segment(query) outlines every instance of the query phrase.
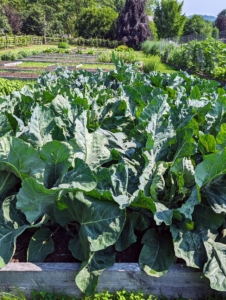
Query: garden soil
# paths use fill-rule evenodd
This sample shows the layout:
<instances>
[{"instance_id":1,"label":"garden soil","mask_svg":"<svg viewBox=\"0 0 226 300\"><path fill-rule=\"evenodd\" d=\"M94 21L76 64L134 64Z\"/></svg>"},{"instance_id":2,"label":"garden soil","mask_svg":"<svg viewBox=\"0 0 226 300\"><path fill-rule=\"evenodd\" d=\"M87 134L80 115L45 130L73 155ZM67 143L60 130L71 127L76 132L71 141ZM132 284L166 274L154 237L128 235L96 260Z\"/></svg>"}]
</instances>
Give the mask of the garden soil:
<instances>
[{"instance_id":1,"label":"garden soil","mask_svg":"<svg viewBox=\"0 0 226 300\"><path fill-rule=\"evenodd\" d=\"M80 262L74 258L68 248L68 244L71 236L67 234L66 230L60 227L52 237L54 242L55 249L53 253L50 254L46 257L45 262ZM125 250L121 252L116 252L116 262L122 262L131 263L138 262L139 255L142 247L141 242L141 237L142 239L141 233L137 232L138 237L137 238L137 242L133 244ZM16 251L11 262L26 262L27 250L29 242L35 231L27 230L17 238ZM54 227L53 230L54 232Z\"/></svg>"}]
</instances>

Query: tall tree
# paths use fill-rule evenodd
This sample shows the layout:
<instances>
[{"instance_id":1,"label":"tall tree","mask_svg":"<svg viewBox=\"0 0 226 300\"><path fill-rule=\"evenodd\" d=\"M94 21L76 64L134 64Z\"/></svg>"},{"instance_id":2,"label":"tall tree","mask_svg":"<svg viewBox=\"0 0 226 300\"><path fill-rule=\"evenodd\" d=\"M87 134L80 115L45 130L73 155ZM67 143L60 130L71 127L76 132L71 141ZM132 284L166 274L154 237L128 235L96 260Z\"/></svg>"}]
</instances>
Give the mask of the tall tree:
<instances>
[{"instance_id":1,"label":"tall tree","mask_svg":"<svg viewBox=\"0 0 226 300\"><path fill-rule=\"evenodd\" d=\"M4 11L6 16L8 20L8 22L12 29L13 34L18 34L20 33L22 28L22 23L23 25L20 15L9 5L5 5L4 7Z\"/></svg>"},{"instance_id":2,"label":"tall tree","mask_svg":"<svg viewBox=\"0 0 226 300\"><path fill-rule=\"evenodd\" d=\"M117 40L121 41L125 44L136 49L139 49L141 43L148 39L152 39L152 34L150 30L148 17L145 13L145 8L146 0L126 0L126 4L119 17L117 21L117 25L116 34Z\"/></svg>"},{"instance_id":3,"label":"tall tree","mask_svg":"<svg viewBox=\"0 0 226 300\"><path fill-rule=\"evenodd\" d=\"M78 30L78 34L83 37L86 38L94 38L115 39L115 28L116 22L118 15L114 10L109 7L104 7L100 10L99 7L92 7L91 5L91 7L83 9L76 22L76 29Z\"/></svg>"},{"instance_id":4,"label":"tall tree","mask_svg":"<svg viewBox=\"0 0 226 300\"><path fill-rule=\"evenodd\" d=\"M3 35L7 33L11 33L12 31L12 29L8 21L8 19L5 14L4 11L3 7L0 4L0 11L2 12L0 16L0 35Z\"/></svg>"},{"instance_id":5,"label":"tall tree","mask_svg":"<svg viewBox=\"0 0 226 300\"><path fill-rule=\"evenodd\" d=\"M153 16L154 14L155 9L158 3L158 0L147 0L146 4L146 8L145 10L147 15Z\"/></svg>"},{"instance_id":6,"label":"tall tree","mask_svg":"<svg viewBox=\"0 0 226 300\"><path fill-rule=\"evenodd\" d=\"M183 2L180 3L176 0L161 0L161 2L157 4L154 14L154 21L156 25L158 33L158 37L161 38L174 37L181 36L183 32L184 27L186 20L186 16L182 14Z\"/></svg>"},{"instance_id":7,"label":"tall tree","mask_svg":"<svg viewBox=\"0 0 226 300\"><path fill-rule=\"evenodd\" d=\"M211 21L205 21L202 16L198 15L194 15L190 18L187 18L184 28L183 36L184 35L203 34L203 35L210 36L211 36L213 28L213 25Z\"/></svg>"},{"instance_id":8,"label":"tall tree","mask_svg":"<svg viewBox=\"0 0 226 300\"><path fill-rule=\"evenodd\" d=\"M216 27L218 28L220 32L222 31L226 31L226 9L223 10L219 13L215 22Z\"/></svg>"}]
</instances>

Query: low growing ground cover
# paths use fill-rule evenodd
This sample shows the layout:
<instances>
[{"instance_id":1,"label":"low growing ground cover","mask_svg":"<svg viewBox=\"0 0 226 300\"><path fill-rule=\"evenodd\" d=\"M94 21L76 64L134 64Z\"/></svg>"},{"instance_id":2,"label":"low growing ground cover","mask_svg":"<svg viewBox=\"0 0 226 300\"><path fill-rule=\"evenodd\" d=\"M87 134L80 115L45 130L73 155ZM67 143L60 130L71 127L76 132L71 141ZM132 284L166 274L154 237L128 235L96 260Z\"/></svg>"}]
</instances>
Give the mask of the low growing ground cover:
<instances>
[{"instance_id":1,"label":"low growing ground cover","mask_svg":"<svg viewBox=\"0 0 226 300\"><path fill-rule=\"evenodd\" d=\"M202 269L204 276L210 279L210 284L213 289L226 291L226 273L224 268L226 248L225 234L226 226L225 214L226 138L226 93L216 81L198 79L185 73L165 74L154 72L142 75L132 64L128 66L113 58L116 64L116 69L105 73L100 70L93 74L84 70L74 71L58 68L54 74L47 73L38 78L37 83L31 88L24 87L20 92L15 92L6 97L0 97L0 243L0 267L6 265L14 255L16 238L30 227L35 231L29 245L26 258L31 262L44 261L46 256L54 250L52 236L58 232L51 229L57 224L65 228L70 236L69 248L75 258L82 262L79 272L75 280L80 290L88 294L93 294L98 283L98 278L105 268L114 265L115 250L121 252L137 240L136 229L143 234L142 242L143 246L139 259L140 266L149 276L164 276L174 262L175 256L183 259L188 266Z\"/></svg>"}]
</instances>

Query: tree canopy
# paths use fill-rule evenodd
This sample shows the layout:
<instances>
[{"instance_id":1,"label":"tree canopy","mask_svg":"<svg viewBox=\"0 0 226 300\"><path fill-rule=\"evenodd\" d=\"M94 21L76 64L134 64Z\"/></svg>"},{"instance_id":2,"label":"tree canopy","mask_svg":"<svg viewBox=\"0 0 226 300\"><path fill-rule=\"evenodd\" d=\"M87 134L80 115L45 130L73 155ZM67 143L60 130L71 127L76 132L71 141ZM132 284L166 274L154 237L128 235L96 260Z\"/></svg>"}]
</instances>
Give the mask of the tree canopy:
<instances>
[{"instance_id":1,"label":"tree canopy","mask_svg":"<svg viewBox=\"0 0 226 300\"><path fill-rule=\"evenodd\" d=\"M76 24L81 21L81 15L84 15L86 9L94 8L94 11L92 15L95 19L93 22L98 18L99 13L97 13L97 9L106 13L106 8L110 9L109 22L112 20L112 13L116 16L123 8L125 4L125 0L0 0L1 11L0 22L0 34L10 33L8 32L27 34L43 35L44 27L46 27L47 36L67 34L76 35ZM87 29L84 29L87 33L90 28L90 20L87 24ZM106 32L106 25L102 31L99 25L100 32Z\"/></svg>"},{"instance_id":2,"label":"tree canopy","mask_svg":"<svg viewBox=\"0 0 226 300\"><path fill-rule=\"evenodd\" d=\"M152 35L150 30L148 17L145 13L145 8L146 0L126 0L126 4L119 17L117 21L117 25L116 36L118 40L131 47L138 49L141 43L148 39L152 39Z\"/></svg>"},{"instance_id":3,"label":"tree canopy","mask_svg":"<svg viewBox=\"0 0 226 300\"><path fill-rule=\"evenodd\" d=\"M154 12L154 21L156 25L158 33L158 37L161 38L174 37L181 36L183 32L184 26L186 21L186 17L183 13L182 15L183 2L180 3L176 0L161 0L157 5Z\"/></svg>"},{"instance_id":4,"label":"tree canopy","mask_svg":"<svg viewBox=\"0 0 226 300\"><path fill-rule=\"evenodd\" d=\"M101 10L97 7L88 7L90 8L85 8L81 13L78 18L78 20L76 23L76 28L78 31L79 36L81 36L85 38L97 38L114 39L115 37L115 30L116 20L118 16L118 15L112 8L108 7L103 7Z\"/></svg>"},{"instance_id":5,"label":"tree canopy","mask_svg":"<svg viewBox=\"0 0 226 300\"><path fill-rule=\"evenodd\" d=\"M216 27L220 30L218 31L226 31L226 9L223 10L219 13L215 22Z\"/></svg>"},{"instance_id":6,"label":"tree canopy","mask_svg":"<svg viewBox=\"0 0 226 300\"><path fill-rule=\"evenodd\" d=\"M211 36L212 32L213 26L211 21L205 21L202 16L198 15L193 15L191 18L187 18L186 22L185 23L183 35L204 34L202 35Z\"/></svg>"}]
</instances>

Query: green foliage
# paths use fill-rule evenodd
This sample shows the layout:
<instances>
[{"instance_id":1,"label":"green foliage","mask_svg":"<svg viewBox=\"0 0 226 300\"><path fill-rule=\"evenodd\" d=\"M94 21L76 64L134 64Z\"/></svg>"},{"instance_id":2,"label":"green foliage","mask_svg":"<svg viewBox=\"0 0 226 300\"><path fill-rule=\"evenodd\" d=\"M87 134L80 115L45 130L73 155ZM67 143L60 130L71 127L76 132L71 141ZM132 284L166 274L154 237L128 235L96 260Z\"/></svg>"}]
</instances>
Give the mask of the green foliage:
<instances>
[{"instance_id":1,"label":"green foliage","mask_svg":"<svg viewBox=\"0 0 226 300\"><path fill-rule=\"evenodd\" d=\"M101 9L97 7L91 7L83 9L81 13L76 21L76 28L78 32L78 35L88 39L89 38L115 39L115 32L116 20L118 16L118 14L112 9L108 7L104 7Z\"/></svg>"},{"instance_id":2,"label":"green foliage","mask_svg":"<svg viewBox=\"0 0 226 300\"><path fill-rule=\"evenodd\" d=\"M26 34L41 36L42 36L44 32L43 19L43 10L41 6L42 5L35 5L37 4L30 6L29 10L27 10L25 14L22 28L22 32Z\"/></svg>"},{"instance_id":3,"label":"green foliage","mask_svg":"<svg viewBox=\"0 0 226 300\"><path fill-rule=\"evenodd\" d=\"M2 55L1 56L1 60L6 61L15 61L17 59L17 55L14 53L9 51L9 52Z\"/></svg>"},{"instance_id":4,"label":"green foliage","mask_svg":"<svg viewBox=\"0 0 226 300\"><path fill-rule=\"evenodd\" d=\"M217 41L212 38L210 38L205 41L197 42L199 41L190 41L187 45L175 46L170 45L173 47L161 53L162 60L175 66L180 68L184 68L192 70L198 72L202 72L210 75L216 78L225 79L225 73L226 55L225 57L226 50L226 46L224 43Z\"/></svg>"},{"instance_id":5,"label":"green foliage","mask_svg":"<svg viewBox=\"0 0 226 300\"><path fill-rule=\"evenodd\" d=\"M0 78L0 95L8 95L12 93L14 91L20 90L22 87L32 82L21 81L17 80L11 80Z\"/></svg>"},{"instance_id":6,"label":"green foliage","mask_svg":"<svg viewBox=\"0 0 226 300\"><path fill-rule=\"evenodd\" d=\"M218 38L219 40L219 29L217 27L213 27L212 32L212 37L217 40Z\"/></svg>"},{"instance_id":7,"label":"green foliage","mask_svg":"<svg viewBox=\"0 0 226 300\"><path fill-rule=\"evenodd\" d=\"M152 21L149 22L150 29L152 33L153 37L153 40L156 41L158 40L158 31L156 26L154 22Z\"/></svg>"},{"instance_id":8,"label":"green foliage","mask_svg":"<svg viewBox=\"0 0 226 300\"><path fill-rule=\"evenodd\" d=\"M126 63L133 63L137 61L136 55L135 52L131 51L127 52L123 51L104 51L106 52L101 52L98 56L98 60L99 62L110 63L114 63L112 53L114 53L114 55L116 58L121 60Z\"/></svg>"},{"instance_id":9,"label":"green foliage","mask_svg":"<svg viewBox=\"0 0 226 300\"><path fill-rule=\"evenodd\" d=\"M159 55L163 53L168 51L168 49L174 47L170 44L162 41L154 41L146 40L145 42L141 44L141 50L147 55Z\"/></svg>"},{"instance_id":10,"label":"green foliage","mask_svg":"<svg viewBox=\"0 0 226 300\"><path fill-rule=\"evenodd\" d=\"M1 55L1 60L4 61L14 61L20 59L22 59L29 56L34 55L39 53L41 51L20 51L16 53L12 51L12 52L10 51Z\"/></svg>"},{"instance_id":11,"label":"green foliage","mask_svg":"<svg viewBox=\"0 0 226 300\"><path fill-rule=\"evenodd\" d=\"M118 46L115 50L115 51L122 52L133 52L134 50L134 49L129 47L125 45L122 45Z\"/></svg>"},{"instance_id":12,"label":"green foliage","mask_svg":"<svg viewBox=\"0 0 226 300\"><path fill-rule=\"evenodd\" d=\"M142 68L145 73L147 73L155 71L159 71L160 69L161 62L159 57L157 56L152 56L152 57L148 59L148 60L144 62Z\"/></svg>"},{"instance_id":13,"label":"green foliage","mask_svg":"<svg viewBox=\"0 0 226 300\"><path fill-rule=\"evenodd\" d=\"M70 45L68 43L64 42L60 42L59 44L58 42L58 48L65 49L71 48L70 47Z\"/></svg>"},{"instance_id":14,"label":"green foliage","mask_svg":"<svg viewBox=\"0 0 226 300\"><path fill-rule=\"evenodd\" d=\"M180 3L176 0L161 0L157 5L155 9L154 16L154 21L157 28L158 36L160 38L164 38L181 36L183 34L183 30L186 19L185 15L182 15L182 12L183 2Z\"/></svg>"},{"instance_id":15,"label":"green foliage","mask_svg":"<svg viewBox=\"0 0 226 300\"><path fill-rule=\"evenodd\" d=\"M0 18L0 35L4 35L8 33L12 33L12 29L8 21L8 19L5 14L2 6L0 4L0 9L1 13Z\"/></svg>"},{"instance_id":16,"label":"green foliage","mask_svg":"<svg viewBox=\"0 0 226 300\"><path fill-rule=\"evenodd\" d=\"M208 21L205 21L202 16L198 15L194 15L190 18L187 18L185 23L183 35L188 35L201 34L207 36L205 37L210 37L212 33L213 27L212 22Z\"/></svg>"},{"instance_id":17,"label":"green foliage","mask_svg":"<svg viewBox=\"0 0 226 300\"><path fill-rule=\"evenodd\" d=\"M185 260L188 266L202 269L204 275L210 279L211 286L217 290L226 290L224 267L226 246L222 238L226 228L225 188L226 160L225 90L219 88L219 83L211 80L204 80L183 73L165 74L154 72L146 74L138 71L136 66L123 64L116 55L134 54L131 52L115 52L111 56L117 68L107 73L100 70L94 74L83 70L75 71L58 68L54 74L47 73L39 77L35 85L30 89L24 87L19 91L8 96L1 96L0 103L0 242L0 267L6 266L14 254L16 238L28 228L32 228L34 235L29 244L27 257L32 261L44 261L47 254L53 251L52 236L58 232L52 228L65 227L70 238L69 248L75 258L82 262L75 281L80 290L89 295L93 294L97 286L99 277L106 268L114 265L115 249L121 251L137 241L136 230L142 233L142 248L139 258L139 265L147 274L157 277L164 275L173 263L175 255Z\"/></svg>"}]
</instances>

